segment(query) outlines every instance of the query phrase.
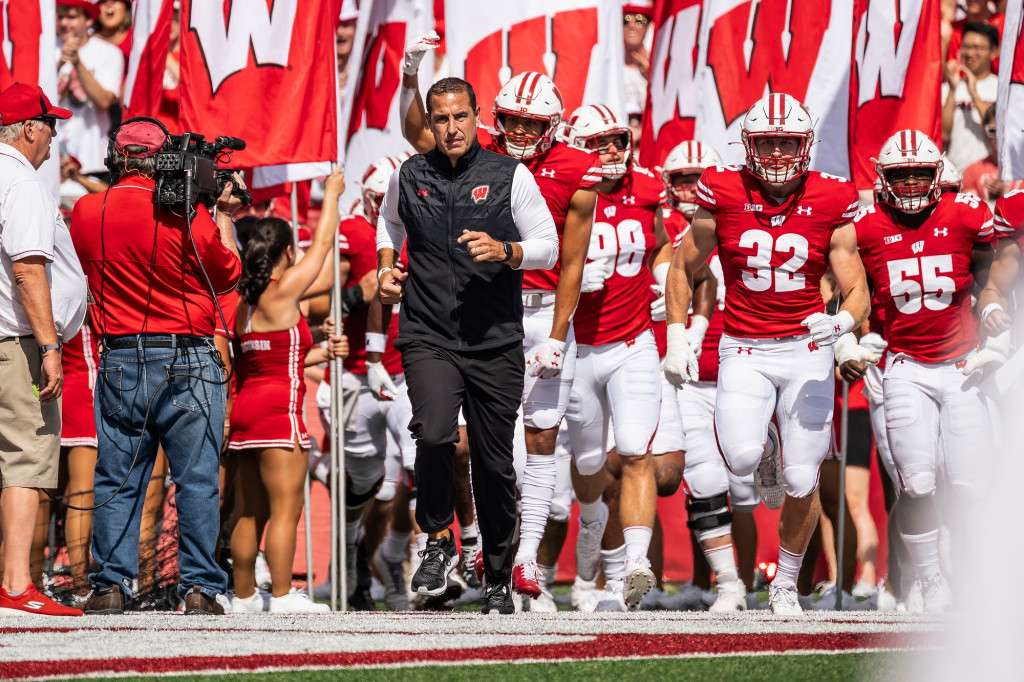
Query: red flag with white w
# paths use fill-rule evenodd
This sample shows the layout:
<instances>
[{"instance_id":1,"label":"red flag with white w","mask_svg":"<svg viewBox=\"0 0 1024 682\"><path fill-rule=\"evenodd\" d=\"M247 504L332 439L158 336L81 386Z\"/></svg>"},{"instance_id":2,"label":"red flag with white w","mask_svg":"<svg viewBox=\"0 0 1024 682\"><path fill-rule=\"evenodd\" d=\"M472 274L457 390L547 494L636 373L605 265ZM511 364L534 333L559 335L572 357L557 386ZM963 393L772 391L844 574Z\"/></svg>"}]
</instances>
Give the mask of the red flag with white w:
<instances>
[{"instance_id":1,"label":"red flag with white w","mask_svg":"<svg viewBox=\"0 0 1024 682\"><path fill-rule=\"evenodd\" d=\"M163 94L165 69L169 48L174 0L137 0L133 7L133 43L128 65L124 94L125 118L136 116L157 117Z\"/></svg>"},{"instance_id":2,"label":"red flag with white w","mask_svg":"<svg viewBox=\"0 0 1024 682\"><path fill-rule=\"evenodd\" d=\"M183 129L200 133L210 139L218 135L230 135L247 141L247 149L233 154L233 166L260 166L334 160L337 152L336 80L334 30L338 13L337 0L223 0L184 0L181 9L181 63L180 116Z\"/></svg>"},{"instance_id":3,"label":"red flag with white w","mask_svg":"<svg viewBox=\"0 0 1024 682\"><path fill-rule=\"evenodd\" d=\"M693 138L697 106L695 72L696 48L700 25L702 0L656 0L654 25L656 29L651 53L650 74L640 145L640 163L649 168L660 166L671 149L681 142Z\"/></svg>"},{"instance_id":4,"label":"red flag with white w","mask_svg":"<svg viewBox=\"0 0 1024 682\"><path fill-rule=\"evenodd\" d=\"M876 157L887 138L901 129L917 129L927 134L941 149L941 99L937 96L941 82L942 61L940 51L940 0L903 0L895 4L890 0L856 0L854 15L854 53L850 92L850 162L853 180L859 189L871 189L876 175L871 157Z\"/></svg>"}]
</instances>

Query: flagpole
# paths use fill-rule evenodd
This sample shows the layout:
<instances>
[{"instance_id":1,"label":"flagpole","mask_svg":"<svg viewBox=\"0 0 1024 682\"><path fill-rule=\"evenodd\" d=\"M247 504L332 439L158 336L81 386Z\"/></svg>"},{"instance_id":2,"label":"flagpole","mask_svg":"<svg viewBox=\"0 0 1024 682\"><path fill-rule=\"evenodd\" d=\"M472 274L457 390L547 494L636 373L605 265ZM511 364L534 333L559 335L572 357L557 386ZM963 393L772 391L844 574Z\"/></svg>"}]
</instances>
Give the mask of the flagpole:
<instances>
[{"instance_id":1,"label":"flagpole","mask_svg":"<svg viewBox=\"0 0 1024 682\"><path fill-rule=\"evenodd\" d=\"M342 358L335 358L330 361L331 375L330 479L331 507L331 608L335 610L340 601L340 611L347 611L347 590L342 588L347 584L347 568L346 545L341 534L344 524L342 517L346 512L342 502L345 498L344 452L343 367ZM331 302L331 312L339 336L344 334L343 312L341 303L340 244L340 230L335 225L333 241L333 280Z\"/></svg>"}]
</instances>

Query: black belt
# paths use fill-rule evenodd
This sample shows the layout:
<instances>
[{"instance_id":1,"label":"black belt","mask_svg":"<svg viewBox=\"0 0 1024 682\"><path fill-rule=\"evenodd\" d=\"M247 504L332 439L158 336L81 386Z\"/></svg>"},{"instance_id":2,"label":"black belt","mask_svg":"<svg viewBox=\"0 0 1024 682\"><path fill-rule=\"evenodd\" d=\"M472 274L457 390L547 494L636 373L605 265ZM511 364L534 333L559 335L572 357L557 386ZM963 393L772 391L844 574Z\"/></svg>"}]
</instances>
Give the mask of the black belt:
<instances>
[{"instance_id":1,"label":"black belt","mask_svg":"<svg viewBox=\"0 0 1024 682\"><path fill-rule=\"evenodd\" d=\"M210 343L206 337L178 335L171 336L167 335L142 335L140 336L130 336L110 337L103 339L102 346L106 349L113 350L128 349L140 347L147 348L164 348L183 347L190 348L209 347Z\"/></svg>"}]
</instances>

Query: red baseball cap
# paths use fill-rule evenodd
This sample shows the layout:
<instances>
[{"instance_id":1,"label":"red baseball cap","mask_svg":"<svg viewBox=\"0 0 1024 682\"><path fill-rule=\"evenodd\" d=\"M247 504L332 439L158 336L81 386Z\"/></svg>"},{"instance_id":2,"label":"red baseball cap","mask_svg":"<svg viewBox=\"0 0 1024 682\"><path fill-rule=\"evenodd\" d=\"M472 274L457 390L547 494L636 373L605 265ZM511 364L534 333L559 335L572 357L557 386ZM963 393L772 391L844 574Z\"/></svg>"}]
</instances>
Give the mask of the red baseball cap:
<instances>
[{"instance_id":1,"label":"red baseball cap","mask_svg":"<svg viewBox=\"0 0 1024 682\"><path fill-rule=\"evenodd\" d=\"M8 125L36 118L68 119L72 114L70 110L53 106L39 86L19 83L15 83L0 93L0 124Z\"/></svg>"},{"instance_id":2,"label":"red baseball cap","mask_svg":"<svg viewBox=\"0 0 1024 682\"><path fill-rule=\"evenodd\" d=\"M128 122L120 127L115 137L115 149L120 153L131 158L147 158L156 155L163 147L167 139L166 133L160 126L153 122L140 120ZM143 152L129 153L124 150L127 145L138 145L146 148Z\"/></svg>"},{"instance_id":3,"label":"red baseball cap","mask_svg":"<svg viewBox=\"0 0 1024 682\"><path fill-rule=\"evenodd\" d=\"M73 7L81 9L85 13L94 21L98 19L99 15L99 5L97 1L91 0L57 0L56 4L59 6Z\"/></svg>"}]
</instances>

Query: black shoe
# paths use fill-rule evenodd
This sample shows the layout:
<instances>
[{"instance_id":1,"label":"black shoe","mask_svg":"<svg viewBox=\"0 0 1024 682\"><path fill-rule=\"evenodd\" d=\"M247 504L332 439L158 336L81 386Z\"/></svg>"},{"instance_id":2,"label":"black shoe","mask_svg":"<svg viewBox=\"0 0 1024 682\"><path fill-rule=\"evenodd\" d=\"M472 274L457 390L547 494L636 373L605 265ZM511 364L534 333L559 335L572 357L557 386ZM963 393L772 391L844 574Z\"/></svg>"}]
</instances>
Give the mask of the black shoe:
<instances>
[{"instance_id":1,"label":"black shoe","mask_svg":"<svg viewBox=\"0 0 1024 682\"><path fill-rule=\"evenodd\" d=\"M411 581L412 591L420 594L435 596L444 593L448 587L447 576L458 562L458 555L453 541L449 535L435 540L428 540L426 549L418 553L423 560Z\"/></svg>"},{"instance_id":2,"label":"black shoe","mask_svg":"<svg viewBox=\"0 0 1024 682\"><path fill-rule=\"evenodd\" d=\"M355 591L348 601L350 607L357 611L377 611L376 604L371 595L372 574L369 566L366 548L362 541L357 544L356 579L356 587Z\"/></svg>"},{"instance_id":3,"label":"black shoe","mask_svg":"<svg viewBox=\"0 0 1024 682\"><path fill-rule=\"evenodd\" d=\"M177 611L180 601L177 595L177 585L173 583L166 586L156 588L150 592L136 596L125 609L135 612L158 612Z\"/></svg>"},{"instance_id":4,"label":"black shoe","mask_svg":"<svg viewBox=\"0 0 1024 682\"><path fill-rule=\"evenodd\" d=\"M482 614L489 614L493 613L506 615L516 613L509 581L503 581L499 584L495 585L488 584L485 588L484 603L482 610Z\"/></svg>"}]
</instances>

